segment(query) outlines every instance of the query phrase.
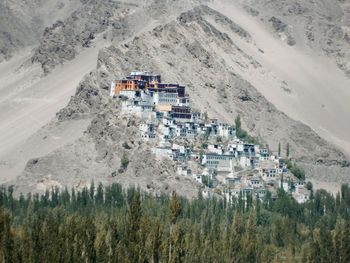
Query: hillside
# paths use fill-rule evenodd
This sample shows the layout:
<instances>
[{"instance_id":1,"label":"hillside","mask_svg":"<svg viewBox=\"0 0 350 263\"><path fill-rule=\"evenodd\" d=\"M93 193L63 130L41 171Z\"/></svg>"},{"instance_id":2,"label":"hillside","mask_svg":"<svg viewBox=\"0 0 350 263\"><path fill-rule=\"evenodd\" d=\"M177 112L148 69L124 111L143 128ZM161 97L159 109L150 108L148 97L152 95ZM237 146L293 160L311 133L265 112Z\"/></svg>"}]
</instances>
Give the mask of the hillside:
<instances>
[{"instance_id":1,"label":"hillside","mask_svg":"<svg viewBox=\"0 0 350 263\"><path fill-rule=\"evenodd\" d=\"M350 126L348 119L350 94L346 63L348 54L347 33L347 3L336 1L329 6L322 1L314 4L291 1L242 1L241 5L228 1L203 1L155 1L139 3L127 3L110 1L82 3L71 15L47 28L33 53L26 57L30 69L36 66L39 73L56 80L68 77L57 73L61 69L70 72L69 65L76 65L94 51L100 48L97 60L97 68L83 78L68 105L64 106L74 91L64 83L60 86L68 88L63 101L58 94L50 94L60 102L39 121L26 136L21 137L22 145L15 151L10 140L17 141L16 134L8 134L2 138L9 144L8 150L3 150L3 157L10 152L18 153L21 148L34 142L46 146L45 140L40 141L37 135L49 130L52 134L63 126L76 135L46 150L26 153L14 172L1 180L16 183L21 191L40 190L42 186L69 184L75 186L88 184L91 178L107 181L112 172L120 167L120 161L125 151L119 144L128 139L112 129L124 126L125 121L118 118L118 109L108 96L111 81L120 78L135 69L153 71L161 74L167 81L186 84L196 108L229 123L239 114L242 118L244 128L270 146L273 151L277 151L277 145L290 143L293 159L305 168L309 177L320 181L349 182ZM129 177L111 179L126 184L138 184L147 189L150 183L155 184L151 191L157 192L167 186L165 182L159 183L159 178L164 171L171 171L170 166L161 167L155 166L144 172L143 179L137 179L137 167L131 167L127 173ZM136 165L149 146L142 145L130 151L130 161ZM93 59L88 59L89 63L75 77L80 78L94 67ZM49 126L38 130L63 106ZM25 162L32 158L18 180L13 179L24 167ZM16 154L3 159L3 163L15 162ZM85 123L78 130L76 124L80 122ZM170 172L165 178L175 179ZM5 117L11 119L11 109ZM48 95L43 87L43 97ZM178 182L184 186L188 182ZM4 131L10 127L5 125Z\"/></svg>"},{"instance_id":2,"label":"hillside","mask_svg":"<svg viewBox=\"0 0 350 263\"><path fill-rule=\"evenodd\" d=\"M31 47L37 45L46 27L49 26L58 20L64 20L75 10L81 6L82 1L78 0L23 0L13 0L9 1L1 1L0 6L0 62L11 57L18 51L26 47Z\"/></svg>"}]
</instances>

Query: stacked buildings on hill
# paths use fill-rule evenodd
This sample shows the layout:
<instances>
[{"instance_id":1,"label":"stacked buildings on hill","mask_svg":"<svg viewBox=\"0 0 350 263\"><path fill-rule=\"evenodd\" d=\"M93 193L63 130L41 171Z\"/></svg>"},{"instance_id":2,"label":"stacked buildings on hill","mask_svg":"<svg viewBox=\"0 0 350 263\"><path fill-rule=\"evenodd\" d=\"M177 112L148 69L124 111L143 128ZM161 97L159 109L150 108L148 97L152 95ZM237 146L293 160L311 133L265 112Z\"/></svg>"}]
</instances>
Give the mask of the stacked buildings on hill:
<instances>
[{"instance_id":1,"label":"stacked buildings on hill","mask_svg":"<svg viewBox=\"0 0 350 263\"><path fill-rule=\"evenodd\" d=\"M209 119L207 115L193 110L191 106L189 97L186 93L185 86L169 83L162 83L160 75L147 72L133 72L124 79L113 81L111 85L110 96L121 99L121 114L134 115L142 119L139 127L141 139L152 143L154 153L159 159L169 158L178 163L177 174L183 176L190 176L195 180L206 185L210 188L230 199L240 196L246 197L250 195L256 198L264 198L268 191L274 196L278 188L291 192L298 202L305 202L309 197L309 193L305 188L304 183L289 173L284 160L271 154L269 149L237 139L235 127L226 123L221 123L216 119Z\"/></svg>"}]
</instances>

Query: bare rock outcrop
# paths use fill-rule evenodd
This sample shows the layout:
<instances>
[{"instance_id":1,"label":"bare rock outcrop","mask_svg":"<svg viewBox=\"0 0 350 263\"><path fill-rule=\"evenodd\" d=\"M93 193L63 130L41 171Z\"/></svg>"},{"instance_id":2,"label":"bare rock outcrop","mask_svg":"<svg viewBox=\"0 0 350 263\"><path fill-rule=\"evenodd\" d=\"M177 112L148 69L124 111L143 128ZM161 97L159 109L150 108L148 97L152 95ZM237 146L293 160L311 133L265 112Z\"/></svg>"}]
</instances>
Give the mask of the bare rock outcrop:
<instances>
[{"instance_id":1,"label":"bare rock outcrop","mask_svg":"<svg viewBox=\"0 0 350 263\"><path fill-rule=\"evenodd\" d=\"M93 119L84 136L73 144L67 145L51 154L29 162L24 173L18 180L19 189L38 189L46 182L51 182L78 187L88 185L92 179L105 183L119 182L125 185L137 185L153 193L168 192L174 189L188 196L196 195L196 184L188 179L175 177L174 163L168 160L156 161L150 150L151 146L139 139L136 118L120 116L118 101L110 98L108 90L111 81L124 76L133 70L146 70L159 72L166 81L185 84L196 108L229 123L233 123L235 117L239 114L242 118L244 127L248 132L257 137L272 150L276 149L279 142L283 145L290 143L291 151L294 160L307 167L310 176L317 177L319 170L327 170L331 178L341 177L344 182L349 171L349 163L343 153L320 137L309 127L290 118L280 111L263 96L239 72L246 70L259 71L263 67L252 57L234 44L237 36L246 43L252 41L250 34L227 17L206 6L199 6L183 12L173 19L165 18L167 11L166 7L158 9L165 24L156 24L152 29L141 32L130 40L121 41L101 50L98 57L97 69L85 77L67 106L57 114L57 121L83 118L88 117ZM93 18L88 30L84 27L73 28L64 22L48 30L46 37L37 51L35 59L44 63L49 69L71 57L65 53L52 52L61 37L66 38L63 42L71 46L67 48L74 53L90 35L86 34L90 29L96 35L108 29L110 24L120 20L115 20L107 8L103 7L99 17ZM125 156L129 161L127 169L120 169L121 161ZM297 7L290 12L303 14L308 11ZM116 24L116 28L122 32L124 25ZM286 29L277 21L277 28ZM160 6L166 5L169 1L164 1ZM107 2L111 5L117 3Z\"/></svg>"},{"instance_id":2,"label":"bare rock outcrop","mask_svg":"<svg viewBox=\"0 0 350 263\"><path fill-rule=\"evenodd\" d=\"M115 1L107 1L90 1L74 12L64 21L58 21L51 26L46 28L42 37L39 47L37 47L34 54L31 59L33 63L40 63L45 73L49 72L56 66L66 61L69 61L75 58L80 49L90 47L95 38L100 34L104 32L110 27L118 29L121 35L125 30L125 24L118 22L124 14L128 12L127 8Z\"/></svg>"},{"instance_id":3,"label":"bare rock outcrop","mask_svg":"<svg viewBox=\"0 0 350 263\"><path fill-rule=\"evenodd\" d=\"M53 186L73 188L78 189L90 185L91 181L100 182L106 185L115 182L119 183L126 187L134 186L155 194L176 192L185 197L192 198L196 196L200 186L189 178L180 177L176 176L176 164L169 160L156 160L150 150L150 146L140 139L138 129L139 120L132 117L118 116L118 109L107 109L102 111L93 119L84 136L73 143L63 147L42 158L33 159L29 161L24 172L15 182L17 192L40 192ZM129 164L121 169L121 158L127 158Z\"/></svg>"},{"instance_id":4,"label":"bare rock outcrop","mask_svg":"<svg viewBox=\"0 0 350 263\"><path fill-rule=\"evenodd\" d=\"M45 28L60 19L64 19L78 8L81 4L80 0L28 0L24 1L18 0L14 0L10 1L0 1L0 62L4 59L9 59L15 52L27 47L38 45L40 37L43 33Z\"/></svg>"},{"instance_id":5,"label":"bare rock outcrop","mask_svg":"<svg viewBox=\"0 0 350 263\"><path fill-rule=\"evenodd\" d=\"M298 40L301 45L307 45L315 51L333 58L338 65L346 74L350 75L350 66L348 62L350 58L349 36L350 22L350 7L347 1L329 0L331 1L305 1L299 0L295 1L283 0L264 1L260 0L240 0L245 5L250 6L259 11L259 16L261 20L273 26L278 32L286 32L287 42L293 45L297 44L293 34L292 29L298 29Z\"/></svg>"}]
</instances>

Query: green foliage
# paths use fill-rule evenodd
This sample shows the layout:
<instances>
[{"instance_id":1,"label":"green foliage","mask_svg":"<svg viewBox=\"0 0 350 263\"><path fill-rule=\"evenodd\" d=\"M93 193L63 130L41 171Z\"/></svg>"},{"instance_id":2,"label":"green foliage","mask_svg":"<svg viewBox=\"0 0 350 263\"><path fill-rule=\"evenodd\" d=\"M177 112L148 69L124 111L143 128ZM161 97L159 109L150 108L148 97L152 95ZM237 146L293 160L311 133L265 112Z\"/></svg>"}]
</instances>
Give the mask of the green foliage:
<instances>
[{"instance_id":1,"label":"green foliage","mask_svg":"<svg viewBox=\"0 0 350 263\"><path fill-rule=\"evenodd\" d=\"M290 160L286 159L288 160L285 160L285 162L287 166L287 167L293 175L299 179L304 180L305 180L305 172L302 168L298 167L295 163L293 164Z\"/></svg>"},{"instance_id":2,"label":"green foliage","mask_svg":"<svg viewBox=\"0 0 350 263\"><path fill-rule=\"evenodd\" d=\"M202 180L203 184L210 188L214 187L213 186L213 180L209 178L211 177L204 175L202 175Z\"/></svg>"},{"instance_id":3,"label":"green foliage","mask_svg":"<svg viewBox=\"0 0 350 263\"><path fill-rule=\"evenodd\" d=\"M235 125L236 131L242 130L241 129L241 122L240 115L238 115L235 119Z\"/></svg>"},{"instance_id":4,"label":"green foliage","mask_svg":"<svg viewBox=\"0 0 350 263\"><path fill-rule=\"evenodd\" d=\"M124 170L128 167L129 161L128 156L127 158L126 154L124 154L121 160L121 166Z\"/></svg>"},{"instance_id":5,"label":"green foliage","mask_svg":"<svg viewBox=\"0 0 350 263\"><path fill-rule=\"evenodd\" d=\"M204 141L207 145L206 141L207 142L209 138L210 133L208 130L202 135L202 139L201 137L202 141Z\"/></svg>"},{"instance_id":6,"label":"green foliage","mask_svg":"<svg viewBox=\"0 0 350 263\"><path fill-rule=\"evenodd\" d=\"M335 197L323 190L316 192L314 198L305 204L299 204L281 189L276 200L269 194L261 201L254 201L249 195L245 196L241 195L231 203L213 198L205 199L201 196L191 201L178 197L175 192L170 196L152 196L133 188L126 190L116 183L104 188L100 183L95 191L92 183L90 188L85 188L79 191L72 191L53 189L41 195L33 195L14 197L13 188L0 188L0 262L228 262L350 262L350 186L343 185L339 194Z\"/></svg>"},{"instance_id":7,"label":"green foliage","mask_svg":"<svg viewBox=\"0 0 350 263\"><path fill-rule=\"evenodd\" d=\"M241 124L241 120L239 115L235 118L235 122L236 136L240 139L252 144L260 144L258 139L248 134L248 132L243 129L242 130Z\"/></svg>"},{"instance_id":8,"label":"green foliage","mask_svg":"<svg viewBox=\"0 0 350 263\"><path fill-rule=\"evenodd\" d=\"M278 157L282 156L281 155L281 143L279 143L278 146Z\"/></svg>"},{"instance_id":9,"label":"green foliage","mask_svg":"<svg viewBox=\"0 0 350 263\"><path fill-rule=\"evenodd\" d=\"M181 213L182 208L180 203L177 197L176 192L174 192L173 190L172 195L170 202L170 220L171 224L175 224L177 219Z\"/></svg>"},{"instance_id":10,"label":"green foliage","mask_svg":"<svg viewBox=\"0 0 350 263\"><path fill-rule=\"evenodd\" d=\"M202 149L208 149L208 143L202 143L201 146Z\"/></svg>"},{"instance_id":11,"label":"green foliage","mask_svg":"<svg viewBox=\"0 0 350 263\"><path fill-rule=\"evenodd\" d=\"M311 182L309 180L306 184L306 189L310 191L313 190L313 186Z\"/></svg>"},{"instance_id":12,"label":"green foliage","mask_svg":"<svg viewBox=\"0 0 350 263\"><path fill-rule=\"evenodd\" d=\"M123 173L127 168L129 164L129 160L126 154L124 153L121 159L121 163L120 167L118 171L119 173ZM112 177L115 177L116 175L116 173L114 173L113 172Z\"/></svg>"}]
</instances>

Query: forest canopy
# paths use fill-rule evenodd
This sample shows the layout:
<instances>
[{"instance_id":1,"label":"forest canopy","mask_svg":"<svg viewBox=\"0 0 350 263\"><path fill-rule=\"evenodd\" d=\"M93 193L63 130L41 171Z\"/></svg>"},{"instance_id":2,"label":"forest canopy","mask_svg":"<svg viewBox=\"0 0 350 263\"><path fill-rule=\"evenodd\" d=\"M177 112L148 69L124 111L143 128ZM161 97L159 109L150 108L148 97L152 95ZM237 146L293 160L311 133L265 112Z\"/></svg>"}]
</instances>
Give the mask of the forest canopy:
<instances>
[{"instance_id":1,"label":"forest canopy","mask_svg":"<svg viewBox=\"0 0 350 263\"><path fill-rule=\"evenodd\" d=\"M90 188L85 188L80 191L52 189L41 196L37 194L15 197L13 187L0 188L0 262L162 262L350 262L350 189L348 185L343 185L340 192L335 197L323 190L316 191L307 203L299 204L281 189L278 193L278 198L274 199L268 194L264 200L241 196L231 203L214 197L204 198L199 194L196 200L188 200L177 196L175 192L170 196L154 196L134 188L124 189L118 184L103 187L100 183L96 188L93 182Z\"/></svg>"}]
</instances>

